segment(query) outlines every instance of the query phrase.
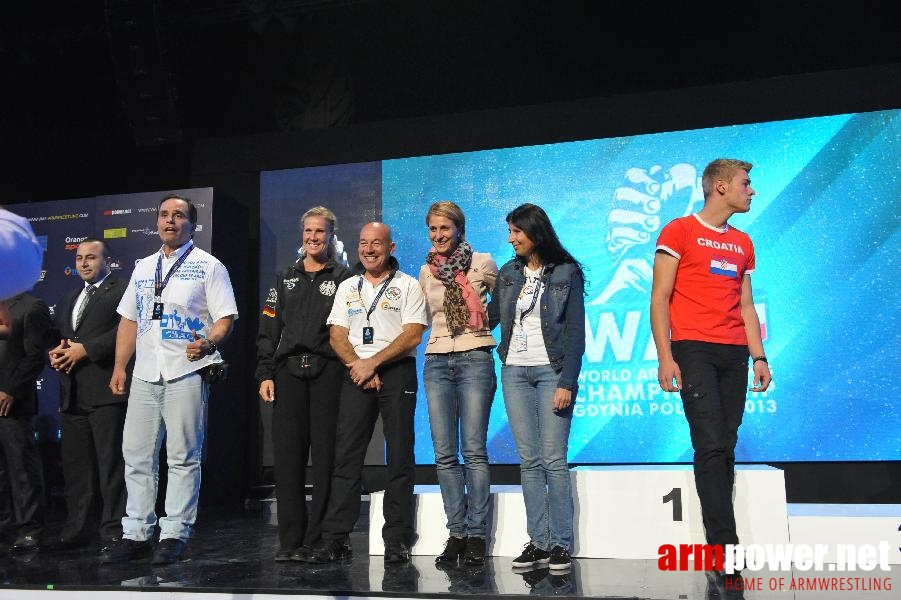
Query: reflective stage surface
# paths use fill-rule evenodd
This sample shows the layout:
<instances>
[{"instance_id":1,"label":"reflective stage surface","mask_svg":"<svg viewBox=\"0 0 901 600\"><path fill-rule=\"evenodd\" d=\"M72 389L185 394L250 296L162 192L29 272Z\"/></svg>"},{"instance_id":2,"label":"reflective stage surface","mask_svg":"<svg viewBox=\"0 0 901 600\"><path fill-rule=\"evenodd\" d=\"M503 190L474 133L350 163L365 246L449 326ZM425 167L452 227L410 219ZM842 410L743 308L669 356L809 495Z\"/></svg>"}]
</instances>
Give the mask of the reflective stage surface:
<instances>
[{"instance_id":1,"label":"reflective stage surface","mask_svg":"<svg viewBox=\"0 0 901 600\"><path fill-rule=\"evenodd\" d=\"M877 570L844 574L860 578L855 591L797 591L788 589L793 578L811 577L812 573L756 571L750 583L756 588L739 592L725 591L721 580L698 571L661 572L655 560L574 559L570 570L558 573L547 569L515 570L510 565L511 557L490 557L484 567L436 568L433 556L414 556L410 564L386 567L381 556L368 556L368 524L364 513L352 537L354 559L341 563L321 566L294 562L274 562L277 543L276 527L252 510L201 509L194 538L190 542L183 562L165 566L151 566L149 559L100 566L96 547L61 551L41 550L27 554L4 555L0 561L0 596L14 598L21 596L21 590L60 590L145 591L242 595L288 594L330 596L387 596L417 598L508 596L669 599L762 598L900 598L898 589L873 591L861 590L877 578L883 587L894 573ZM779 577L785 589L779 590Z\"/></svg>"}]
</instances>

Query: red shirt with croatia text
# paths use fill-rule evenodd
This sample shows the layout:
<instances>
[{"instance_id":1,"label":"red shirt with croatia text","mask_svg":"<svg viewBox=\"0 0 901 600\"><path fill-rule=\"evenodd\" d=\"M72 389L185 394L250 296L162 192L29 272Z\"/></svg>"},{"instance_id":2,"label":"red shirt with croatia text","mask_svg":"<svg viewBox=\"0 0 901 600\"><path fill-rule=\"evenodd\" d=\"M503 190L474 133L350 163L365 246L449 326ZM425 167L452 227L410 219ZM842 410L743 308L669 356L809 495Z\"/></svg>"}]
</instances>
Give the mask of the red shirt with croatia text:
<instances>
[{"instance_id":1,"label":"red shirt with croatia text","mask_svg":"<svg viewBox=\"0 0 901 600\"><path fill-rule=\"evenodd\" d=\"M695 214L673 220L662 229L655 248L679 259L673 292L670 299L671 341L688 340L740 345L747 345L747 338L740 307L741 285L744 276L753 272L755 267L754 247L748 235L728 225L721 229L705 223Z\"/></svg>"}]
</instances>

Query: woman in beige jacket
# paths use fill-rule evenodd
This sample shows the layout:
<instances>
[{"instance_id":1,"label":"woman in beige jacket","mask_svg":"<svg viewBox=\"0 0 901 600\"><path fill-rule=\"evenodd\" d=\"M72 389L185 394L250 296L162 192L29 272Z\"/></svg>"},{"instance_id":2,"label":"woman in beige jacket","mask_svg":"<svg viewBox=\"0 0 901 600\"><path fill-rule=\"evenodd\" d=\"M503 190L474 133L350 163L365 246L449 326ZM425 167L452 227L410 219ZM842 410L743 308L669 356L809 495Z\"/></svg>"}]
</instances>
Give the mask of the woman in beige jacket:
<instances>
[{"instance_id":1,"label":"woman in beige jacket","mask_svg":"<svg viewBox=\"0 0 901 600\"><path fill-rule=\"evenodd\" d=\"M454 563L461 559L468 567L484 564L486 542L490 479L486 440L489 416L497 385L493 352L496 343L488 326L487 308L488 295L493 292L498 270L496 263L488 253L475 253L465 238L465 216L459 206L449 201L439 201L430 206L425 219L432 246L420 271L419 281L427 300L431 328L426 348L423 374L438 478L450 534L443 552L435 558L438 565Z\"/></svg>"}]
</instances>

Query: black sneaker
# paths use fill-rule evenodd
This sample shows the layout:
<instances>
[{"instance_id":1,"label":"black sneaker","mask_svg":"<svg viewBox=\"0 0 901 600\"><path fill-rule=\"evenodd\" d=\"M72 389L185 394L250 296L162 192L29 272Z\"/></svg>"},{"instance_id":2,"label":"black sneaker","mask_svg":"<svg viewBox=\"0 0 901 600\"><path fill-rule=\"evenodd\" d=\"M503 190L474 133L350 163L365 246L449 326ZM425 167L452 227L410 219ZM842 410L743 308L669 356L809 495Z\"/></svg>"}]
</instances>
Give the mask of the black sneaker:
<instances>
[{"instance_id":1,"label":"black sneaker","mask_svg":"<svg viewBox=\"0 0 901 600\"><path fill-rule=\"evenodd\" d=\"M309 562L309 559L313 551L313 547L308 545L302 545L291 552L290 552L287 560L303 562Z\"/></svg>"},{"instance_id":2,"label":"black sneaker","mask_svg":"<svg viewBox=\"0 0 901 600\"><path fill-rule=\"evenodd\" d=\"M304 562L318 564L322 564L341 561L352 557L352 548L346 538L334 538L336 539L323 540L316 545L305 558Z\"/></svg>"},{"instance_id":3,"label":"black sneaker","mask_svg":"<svg viewBox=\"0 0 901 600\"><path fill-rule=\"evenodd\" d=\"M530 541L525 547L521 555L513 560L512 566L516 568L529 567L540 565L548 564L550 554L545 550L538 548Z\"/></svg>"},{"instance_id":4,"label":"black sneaker","mask_svg":"<svg viewBox=\"0 0 901 600\"><path fill-rule=\"evenodd\" d=\"M156 565L162 565L169 564L181 561L187 545L185 541L175 538L166 538L160 540L155 549L152 556L151 564Z\"/></svg>"},{"instance_id":5,"label":"black sneaker","mask_svg":"<svg viewBox=\"0 0 901 600\"><path fill-rule=\"evenodd\" d=\"M464 564L467 566L479 566L483 565L485 561L486 543L485 538L477 537L469 537L466 545L466 549L464 559Z\"/></svg>"},{"instance_id":6,"label":"black sneaker","mask_svg":"<svg viewBox=\"0 0 901 600\"><path fill-rule=\"evenodd\" d=\"M103 564L123 562L140 559L151 555L152 547L150 541L146 540L141 541L128 539L123 538L115 541L102 549L100 556L100 563Z\"/></svg>"},{"instance_id":7,"label":"black sneaker","mask_svg":"<svg viewBox=\"0 0 901 600\"><path fill-rule=\"evenodd\" d=\"M551 550L549 558L549 568L552 570L561 570L569 568L571 565L571 558L568 550L560 546L554 546Z\"/></svg>"},{"instance_id":8,"label":"black sneaker","mask_svg":"<svg viewBox=\"0 0 901 600\"><path fill-rule=\"evenodd\" d=\"M393 542L395 543L386 544L384 555L384 560L385 564L401 564L411 562L410 550L404 543L398 542Z\"/></svg>"},{"instance_id":9,"label":"black sneaker","mask_svg":"<svg viewBox=\"0 0 901 600\"><path fill-rule=\"evenodd\" d=\"M732 600L736 600L744 598L743 589L743 581L741 572L737 571L732 574L727 574L723 571L706 571L706 577L708 581L708 596ZM715 596L710 593L711 589L715 591Z\"/></svg>"},{"instance_id":10,"label":"black sneaker","mask_svg":"<svg viewBox=\"0 0 901 600\"><path fill-rule=\"evenodd\" d=\"M448 563L456 563L459 559L463 557L467 549L467 537L458 537L451 535L446 542L444 549L435 559L435 564Z\"/></svg>"}]
</instances>

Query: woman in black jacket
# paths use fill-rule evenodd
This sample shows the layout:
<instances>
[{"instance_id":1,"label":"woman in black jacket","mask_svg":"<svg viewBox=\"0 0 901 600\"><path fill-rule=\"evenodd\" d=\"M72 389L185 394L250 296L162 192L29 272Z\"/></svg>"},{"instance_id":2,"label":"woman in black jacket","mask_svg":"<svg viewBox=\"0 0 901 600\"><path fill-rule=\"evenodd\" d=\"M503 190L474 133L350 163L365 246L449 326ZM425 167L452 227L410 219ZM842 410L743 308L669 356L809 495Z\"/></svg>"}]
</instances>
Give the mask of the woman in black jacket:
<instances>
[{"instance_id":1,"label":"woman in black jacket","mask_svg":"<svg viewBox=\"0 0 901 600\"><path fill-rule=\"evenodd\" d=\"M303 560L321 536L320 526L328 501L333 466L339 390L344 368L331 348L326 321L339 283L351 276L351 270L336 260L336 218L329 209L317 205L302 216L302 241L301 256L294 264L278 274L275 287L271 289L263 307L257 342L258 360L256 375L262 400L273 405L272 431L280 547L275 556L276 561ZM306 504L306 469L312 448L313 490L309 513Z\"/></svg>"}]
</instances>

